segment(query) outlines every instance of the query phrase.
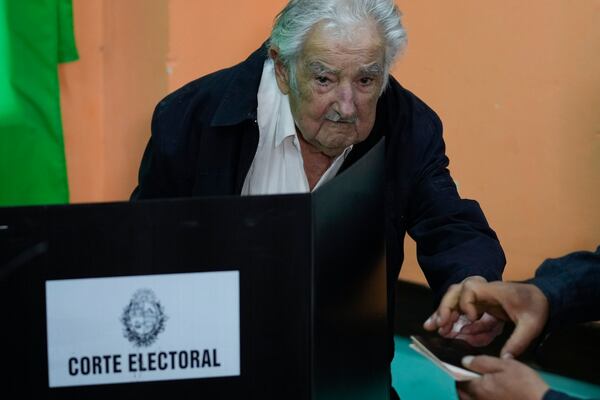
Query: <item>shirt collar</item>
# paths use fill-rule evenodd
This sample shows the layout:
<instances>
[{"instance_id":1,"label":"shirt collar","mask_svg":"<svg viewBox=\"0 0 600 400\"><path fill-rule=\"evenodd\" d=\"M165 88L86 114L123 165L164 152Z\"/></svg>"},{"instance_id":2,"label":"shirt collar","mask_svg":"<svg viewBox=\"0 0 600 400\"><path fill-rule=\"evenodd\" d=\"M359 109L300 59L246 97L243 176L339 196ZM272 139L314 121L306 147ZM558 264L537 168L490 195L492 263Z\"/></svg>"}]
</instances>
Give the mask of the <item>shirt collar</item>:
<instances>
[{"instance_id":1,"label":"shirt collar","mask_svg":"<svg viewBox=\"0 0 600 400\"><path fill-rule=\"evenodd\" d=\"M288 96L281 94L280 97L280 103L279 116L277 125L275 133L275 143L277 147L288 137L292 137L296 135L296 127L295 122L292 115Z\"/></svg>"},{"instance_id":2,"label":"shirt collar","mask_svg":"<svg viewBox=\"0 0 600 400\"><path fill-rule=\"evenodd\" d=\"M269 136L274 138L274 143L276 147L280 146L283 141L289 137L294 137L296 132L295 124L289 102L289 97L281 92L277 83L274 67L274 63L271 59L267 59L264 64L261 80L257 95L257 121L261 132Z\"/></svg>"}]
</instances>

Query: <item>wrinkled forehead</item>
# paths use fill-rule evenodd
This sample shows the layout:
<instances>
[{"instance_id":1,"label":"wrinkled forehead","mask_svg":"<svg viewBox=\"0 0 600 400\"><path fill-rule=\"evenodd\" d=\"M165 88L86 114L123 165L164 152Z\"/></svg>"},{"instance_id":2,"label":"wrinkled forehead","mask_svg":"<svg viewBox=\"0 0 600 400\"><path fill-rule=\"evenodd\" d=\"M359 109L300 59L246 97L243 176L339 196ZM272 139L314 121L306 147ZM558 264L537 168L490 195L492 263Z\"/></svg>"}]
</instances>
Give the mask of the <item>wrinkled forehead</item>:
<instances>
[{"instance_id":1,"label":"wrinkled forehead","mask_svg":"<svg viewBox=\"0 0 600 400\"><path fill-rule=\"evenodd\" d=\"M340 75L343 69L331 65L326 61L322 61L317 58L314 59L310 58L304 61L304 68L314 75ZM363 76L367 76L376 77L384 74L384 69L381 63L377 61L366 64L356 63L355 68L356 72Z\"/></svg>"},{"instance_id":2,"label":"wrinkled forehead","mask_svg":"<svg viewBox=\"0 0 600 400\"><path fill-rule=\"evenodd\" d=\"M367 36L374 36L378 41L383 41L383 36L375 19L371 17L367 17L367 18L355 20L342 19L337 20L325 18L318 22L313 26L312 31L317 31L323 34L352 42Z\"/></svg>"},{"instance_id":3,"label":"wrinkled forehead","mask_svg":"<svg viewBox=\"0 0 600 400\"><path fill-rule=\"evenodd\" d=\"M364 22L356 24L352 30L346 27L341 28L337 25L323 20L315 26L307 36L301 53L300 60L304 67L315 73L332 73L349 66L370 74L377 74L383 71L383 67L385 52L383 39L374 23Z\"/></svg>"}]
</instances>

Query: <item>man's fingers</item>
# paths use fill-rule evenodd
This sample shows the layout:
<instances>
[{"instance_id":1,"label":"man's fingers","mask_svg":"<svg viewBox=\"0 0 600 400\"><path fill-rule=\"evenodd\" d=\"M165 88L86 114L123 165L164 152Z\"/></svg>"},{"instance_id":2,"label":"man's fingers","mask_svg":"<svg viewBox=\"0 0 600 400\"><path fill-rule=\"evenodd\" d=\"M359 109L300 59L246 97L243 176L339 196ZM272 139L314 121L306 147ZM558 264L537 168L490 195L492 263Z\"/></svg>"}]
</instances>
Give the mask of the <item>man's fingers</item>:
<instances>
[{"instance_id":1,"label":"man's fingers","mask_svg":"<svg viewBox=\"0 0 600 400\"><path fill-rule=\"evenodd\" d=\"M470 288L475 285L479 285L479 283L467 283L463 289L460 295L459 302L459 307L460 311L468 317L470 321L474 321L478 319L480 315L476 306L477 299L476 292Z\"/></svg>"},{"instance_id":2,"label":"man's fingers","mask_svg":"<svg viewBox=\"0 0 600 400\"><path fill-rule=\"evenodd\" d=\"M463 340L473 346L479 347L488 345L502 332L504 324L505 323L488 314L483 314L480 319L464 327L455 337L457 339Z\"/></svg>"},{"instance_id":3,"label":"man's fingers","mask_svg":"<svg viewBox=\"0 0 600 400\"><path fill-rule=\"evenodd\" d=\"M496 324L490 327L486 331L482 331L475 334L467 334L461 333L456 336L456 339L460 339L465 341L471 345L477 347L481 347L486 346L489 344L502 332L504 324L503 322L497 322Z\"/></svg>"},{"instance_id":4,"label":"man's fingers","mask_svg":"<svg viewBox=\"0 0 600 400\"><path fill-rule=\"evenodd\" d=\"M426 330L431 331L432 331L438 328L436 320L437 320L437 312L435 312L424 322L423 326Z\"/></svg>"},{"instance_id":5,"label":"man's fingers","mask_svg":"<svg viewBox=\"0 0 600 400\"><path fill-rule=\"evenodd\" d=\"M502 328L504 323L503 320L499 319L492 315L487 313L481 315L480 319L473 322L463 327L460 332L462 334L476 334L493 330L498 325L502 325L501 328Z\"/></svg>"},{"instance_id":6,"label":"man's fingers","mask_svg":"<svg viewBox=\"0 0 600 400\"><path fill-rule=\"evenodd\" d=\"M450 286L439 305L437 310L427 319L423 325L424 329L431 331L446 327L446 325L451 324L453 310L456 308L458 302L458 298L460 294L460 285L454 285Z\"/></svg>"},{"instance_id":7,"label":"man's fingers","mask_svg":"<svg viewBox=\"0 0 600 400\"><path fill-rule=\"evenodd\" d=\"M507 365L510 361L494 357L488 356L467 356L462 359L462 364L467 368L473 371L484 374L490 373L494 373L499 372L506 369Z\"/></svg>"},{"instance_id":8,"label":"man's fingers","mask_svg":"<svg viewBox=\"0 0 600 400\"><path fill-rule=\"evenodd\" d=\"M478 319L483 312L479 310L478 295L479 288L485 288L487 283L484 277L477 276L471 276L462 281L460 284L451 285L442 299L437 309L425 322L423 326L426 330L433 331L437 329L439 334L446 337L452 336L456 336L456 322L460 314L465 314L469 321L474 321ZM460 325L461 330L463 325Z\"/></svg>"},{"instance_id":9,"label":"man's fingers","mask_svg":"<svg viewBox=\"0 0 600 400\"><path fill-rule=\"evenodd\" d=\"M458 300L461 293L461 285L451 285L441 301L437 311L438 317L437 323L439 327L443 326L449 323L451 317L452 311L456 309L458 305Z\"/></svg>"},{"instance_id":10,"label":"man's fingers","mask_svg":"<svg viewBox=\"0 0 600 400\"><path fill-rule=\"evenodd\" d=\"M479 320L474 321L467 325L462 328L460 332L462 334L476 334L489 331L498 323L498 320L494 318L487 318L490 316L487 314L483 314Z\"/></svg>"},{"instance_id":11,"label":"man's fingers","mask_svg":"<svg viewBox=\"0 0 600 400\"><path fill-rule=\"evenodd\" d=\"M511 358L519 355L523 353L534 339L540 334L542 327L536 324L528 317L518 321L512 334L503 347L501 351L501 357L505 358L507 357Z\"/></svg>"},{"instance_id":12,"label":"man's fingers","mask_svg":"<svg viewBox=\"0 0 600 400\"><path fill-rule=\"evenodd\" d=\"M466 278L459 284L455 284L450 286L446 294L443 298L438 309L439 320L438 325L442 326L449 323L448 319L449 319L452 311L461 311L461 298L466 295L471 297L466 300L472 304L473 302L473 298L474 294L469 295L465 293L469 287L477 287L483 283L487 283L486 279L480 276L471 276ZM470 307L470 319L473 320L477 319L477 311L474 307ZM465 313L463 309L461 313Z\"/></svg>"},{"instance_id":13,"label":"man's fingers","mask_svg":"<svg viewBox=\"0 0 600 400\"><path fill-rule=\"evenodd\" d=\"M454 328L459 321L460 319L460 315L457 311L452 311L449 319L447 323L439 328L438 330L438 334L444 337L449 337L451 338L455 336L458 332L455 331Z\"/></svg>"},{"instance_id":14,"label":"man's fingers","mask_svg":"<svg viewBox=\"0 0 600 400\"><path fill-rule=\"evenodd\" d=\"M469 345L476 347L481 347L489 345L493 341L498 334L495 332L490 331L471 335L458 334L453 338L460 340L466 341Z\"/></svg>"}]
</instances>

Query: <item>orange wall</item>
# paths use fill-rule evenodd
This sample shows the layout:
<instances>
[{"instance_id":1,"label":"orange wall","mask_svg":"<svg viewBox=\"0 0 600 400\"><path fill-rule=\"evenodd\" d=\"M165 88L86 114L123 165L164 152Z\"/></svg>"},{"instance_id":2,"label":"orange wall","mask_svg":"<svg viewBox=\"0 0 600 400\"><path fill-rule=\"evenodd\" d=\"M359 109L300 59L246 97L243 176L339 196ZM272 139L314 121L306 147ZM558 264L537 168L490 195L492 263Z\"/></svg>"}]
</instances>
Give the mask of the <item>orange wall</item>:
<instances>
[{"instance_id":1,"label":"orange wall","mask_svg":"<svg viewBox=\"0 0 600 400\"><path fill-rule=\"evenodd\" d=\"M150 121L154 106L168 91L165 61L168 49L167 0L73 0L76 38L80 55L80 61L59 66L67 163L72 203L123 200L128 198L135 185L140 158L148 138Z\"/></svg>"},{"instance_id":2,"label":"orange wall","mask_svg":"<svg viewBox=\"0 0 600 400\"><path fill-rule=\"evenodd\" d=\"M600 73L600 1L541 0L526 1L490 1L464 0L449 2L427 0L417 2L405 0L399 2L404 12L410 37L407 52L395 72L401 81L425 99L442 116L453 176L459 182L461 195L479 200L488 218L499 235L508 259L506 279L524 279L544 258L557 256L578 249L591 249L600 243ZM402 272L409 278L420 277L414 262Z\"/></svg>"},{"instance_id":3,"label":"orange wall","mask_svg":"<svg viewBox=\"0 0 600 400\"><path fill-rule=\"evenodd\" d=\"M74 1L75 34L80 60L75 62L64 64L59 67L59 75L61 87L61 100L64 137L71 202L105 200L104 191L105 169L104 150L104 90L103 67L104 61L102 49L104 32L103 5L98 1L91 1L84 5Z\"/></svg>"},{"instance_id":4,"label":"orange wall","mask_svg":"<svg viewBox=\"0 0 600 400\"><path fill-rule=\"evenodd\" d=\"M393 72L400 81L430 104L442 116L452 172L463 196L479 200L489 220L499 235L508 257L507 279L525 278L545 258L578 249L590 249L600 242L600 80L600 3L596 1L542 0L493 0L487 1L399 0L409 34L409 48ZM286 0L237 0L235 4L187 0L74 0L75 23L81 61L61 67L63 106L68 167L73 202L126 199L135 185L137 168L148 136L152 108L161 97L196 77L241 61L267 37L275 14L284 6ZM406 244L408 258L401 276L408 279L423 280L414 258L414 243Z\"/></svg>"},{"instance_id":5,"label":"orange wall","mask_svg":"<svg viewBox=\"0 0 600 400\"><path fill-rule=\"evenodd\" d=\"M220 3L194 0L169 0L169 20L170 32L168 66L172 72L169 77L169 91L173 91L193 79L209 73L241 62L264 41L269 37L274 17L286 4L287 0L236 0L233 4L225 2Z\"/></svg>"}]
</instances>

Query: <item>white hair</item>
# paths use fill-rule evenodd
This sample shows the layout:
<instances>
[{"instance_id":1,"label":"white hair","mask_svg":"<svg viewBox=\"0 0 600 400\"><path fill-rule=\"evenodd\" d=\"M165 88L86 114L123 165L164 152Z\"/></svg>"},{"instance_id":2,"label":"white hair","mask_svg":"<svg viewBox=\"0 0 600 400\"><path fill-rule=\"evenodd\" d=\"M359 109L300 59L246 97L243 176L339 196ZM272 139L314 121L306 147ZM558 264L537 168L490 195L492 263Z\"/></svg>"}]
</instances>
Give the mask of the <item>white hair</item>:
<instances>
[{"instance_id":1,"label":"white hair","mask_svg":"<svg viewBox=\"0 0 600 400\"><path fill-rule=\"evenodd\" d=\"M269 45L277 49L281 61L288 71L290 88L297 93L296 64L307 37L315 25L323 21L335 27L344 28L351 28L357 24L371 20L375 22L385 44L384 77L382 91L387 85L390 69L396 58L406 46L407 36L401 21L401 13L393 0L291 0L276 18L271 34Z\"/></svg>"}]
</instances>

